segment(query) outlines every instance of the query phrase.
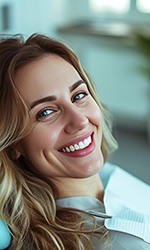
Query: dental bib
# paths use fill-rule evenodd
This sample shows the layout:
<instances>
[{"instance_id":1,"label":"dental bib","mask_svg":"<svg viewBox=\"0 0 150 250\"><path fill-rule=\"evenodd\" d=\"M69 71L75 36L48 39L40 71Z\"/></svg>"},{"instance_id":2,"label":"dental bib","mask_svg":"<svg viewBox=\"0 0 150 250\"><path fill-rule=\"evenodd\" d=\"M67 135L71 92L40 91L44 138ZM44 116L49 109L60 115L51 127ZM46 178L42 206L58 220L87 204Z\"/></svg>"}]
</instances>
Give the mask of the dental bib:
<instances>
[{"instance_id":1,"label":"dental bib","mask_svg":"<svg viewBox=\"0 0 150 250\"><path fill-rule=\"evenodd\" d=\"M105 190L104 201L106 213L111 215L113 218L105 220L105 225L107 229L112 230L123 232L142 238L142 239L150 244L150 189L149 185L148 185L134 177L128 173L121 169L116 167L115 171L113 173L110 178Z\"/></svg>"}]
</instances>

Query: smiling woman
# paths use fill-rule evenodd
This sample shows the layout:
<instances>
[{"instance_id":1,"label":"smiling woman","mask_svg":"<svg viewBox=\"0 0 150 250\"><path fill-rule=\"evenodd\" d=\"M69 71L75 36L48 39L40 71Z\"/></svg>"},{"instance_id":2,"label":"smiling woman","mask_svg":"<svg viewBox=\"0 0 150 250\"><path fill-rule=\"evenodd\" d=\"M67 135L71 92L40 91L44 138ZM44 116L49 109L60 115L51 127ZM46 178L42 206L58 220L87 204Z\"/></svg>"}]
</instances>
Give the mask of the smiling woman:
<instances>
[{"instance_id":1,"label":"smiling woman","mask_svg":"<svg viewBox=\"0 0 150 250\"><path fill-rule=\"evenodd\" d=\"M114 228L114 232L109 232L104 225L106 219L111 220L111 215L107 215L105 211L105 200L104 185L106 178L101 178L99 172L103 173L106 165L107 173L103 175L108 177L112 171L106 163L109 153L116 149L117 144L111 133L111 124L108 111L96 96L92 82L83 69L73 51L62 43L41 35L33 35L25 41L20 37L14 37L1 40L0 47L0 111L1 115L0 130L0 218L3 226L0 230L0 243L3 239L4 229L9 241L2 244L13 250L27 249L31 250L35 249L44 250L54 249L63 250L77 250L108 249L112 238L112 249L134 249L134 241L140 249L146 249L147 244L142 248L141 241L135 236L127 236L121 228L121 235ZM123 247L122 236L128 243L127 248Z\"/></svg>"},{"instance_id":2,"label":"smiling woman","mask_svg":"<svg viewBox=\"0 0 150 250\"><path fill-rule=\"evenodd\" d=\"M81 66L75 54L64 44L41 35L33 35L25 43L21 37L4 39L0 42L0 90L0 102L1 111L0 136L1 140L0 151L1 162L0 171L0 182L1 186L0 195L0 216L8 226L11 234L13 235L10 249L92 249L92 244L90 239L93 234L98 234L100 239L107 231L102 227L98 232L94 222L92 227L87 226L83 213L71 208L66 209L57 207L56 200L65 197L70 197L74 195L85 195L85 190L92 182L93 190L90 194L102 200L103 188L98 173L107 157L108 153L117 146L111 134L108 121L108 113L95 95L94 87ZM94 217L88 215L90 221ZM7 114L3 110L7 110Z\"/></svg>"}]
</instances>

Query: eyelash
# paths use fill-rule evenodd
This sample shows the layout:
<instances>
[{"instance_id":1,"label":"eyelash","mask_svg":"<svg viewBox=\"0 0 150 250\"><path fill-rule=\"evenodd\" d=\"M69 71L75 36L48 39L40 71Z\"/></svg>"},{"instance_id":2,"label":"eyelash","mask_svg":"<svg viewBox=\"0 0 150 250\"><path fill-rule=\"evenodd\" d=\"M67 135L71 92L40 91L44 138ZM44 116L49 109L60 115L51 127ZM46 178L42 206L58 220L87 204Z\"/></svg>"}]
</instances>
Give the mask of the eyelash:
<instances>
[{"instance_id":1,"label":"eyelash","mask_svg":"<svg viewBox=\"0 0 150 250\"><path fill-rule=\"evenodd\" d=\"M56 112L57 112L57 110L47 107L48 108L44 108L44 109L39 111L36 116L36 120L38 121L42 121L43 119L47 119L47 117L48 117L52 114ZM74 95L72 99L73 104L75 102L77 102L85 98L88 94L87 92L83 91L81 92L80 92ZM52 112L49 112L50 111Z\"/></svg>"},{"instance_id":2,"label":"eyelash","mask_svg":"<svg viewBox=\"0 0 150 250\"><path fill-rule=\"evenodd\" d=\"M36 120L41 121L41 119L44 119L45 117L45 119L49 116L51 116L49 115L56 111L52 110L54 109L48 108L44 108L44 109L38 112L36 116ZM47 113L47 111L49 111L50 110L52 111L48 114L47 115L43 113Z\"/></svg>"},{"instance_id":3,"label":"eyelash","mask_svg":"<svg viewBox=\"0 0 150 250\"><path fill-rule=\"evenodd\" d=\"M81 100L85 98L88 94L87 92L83 91L84 92L80 92L74 95L73 98L73 102ZM75 101L75 97L76 97L80 95L84 95L80 98L77 98Z\"/></svg>"}]
</instances>

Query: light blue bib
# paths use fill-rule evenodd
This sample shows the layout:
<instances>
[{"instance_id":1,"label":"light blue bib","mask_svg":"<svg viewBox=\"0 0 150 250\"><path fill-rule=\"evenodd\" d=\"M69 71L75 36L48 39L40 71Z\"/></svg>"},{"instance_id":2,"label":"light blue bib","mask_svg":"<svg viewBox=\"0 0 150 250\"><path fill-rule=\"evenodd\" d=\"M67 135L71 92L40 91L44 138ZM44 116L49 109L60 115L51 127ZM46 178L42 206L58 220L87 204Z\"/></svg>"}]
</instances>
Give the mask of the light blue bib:
<instances>
[{"instance_id":1,"label":"light blue bib","mask_svg":"<svg viewBox=\"0 0 150 250\"><path fill-rule=\"evenodd\" d=\"M4 221L0 219L0 250L2 250L6 248L10 245L11 241L11 235L8 228L4 222Z\"/></svg>"}]
</instances>

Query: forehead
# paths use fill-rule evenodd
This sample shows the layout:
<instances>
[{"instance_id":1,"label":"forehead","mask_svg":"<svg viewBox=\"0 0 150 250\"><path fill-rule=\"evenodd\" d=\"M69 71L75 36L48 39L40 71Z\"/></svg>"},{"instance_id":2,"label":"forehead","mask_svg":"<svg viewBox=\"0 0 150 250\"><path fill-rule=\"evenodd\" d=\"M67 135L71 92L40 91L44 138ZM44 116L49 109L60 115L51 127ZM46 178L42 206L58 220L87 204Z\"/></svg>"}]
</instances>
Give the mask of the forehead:
<instances>
[{"instance_id":1,"label":"forehead","mask_svg":"<svg viewBox=\"0 0 150 250\"><path fill-rule=\"evenodd\" d=\"M57 92L61 90L61 91L81 78L75 68L69 63L62 58L57 55L53 54L50 54L43 57L38 60L31 62L18 70L15 77L15 81L17 88L24 99L28 101L35 99L48 94L47 92L49 92L49 94L57 94Z\"/></svg>"}]
</instances>

